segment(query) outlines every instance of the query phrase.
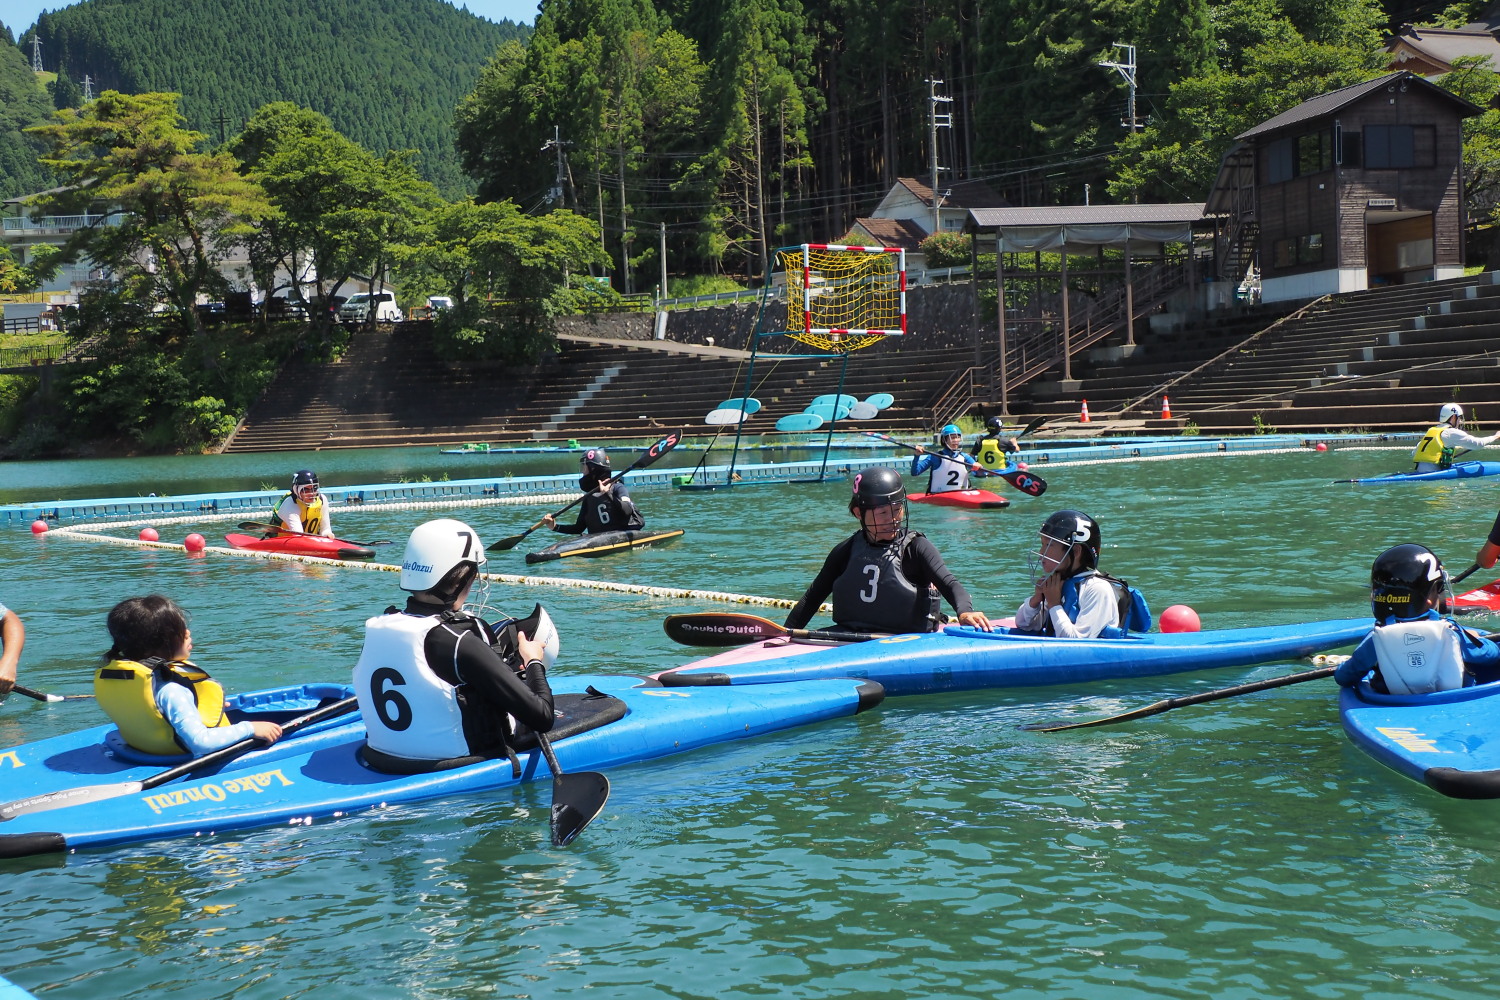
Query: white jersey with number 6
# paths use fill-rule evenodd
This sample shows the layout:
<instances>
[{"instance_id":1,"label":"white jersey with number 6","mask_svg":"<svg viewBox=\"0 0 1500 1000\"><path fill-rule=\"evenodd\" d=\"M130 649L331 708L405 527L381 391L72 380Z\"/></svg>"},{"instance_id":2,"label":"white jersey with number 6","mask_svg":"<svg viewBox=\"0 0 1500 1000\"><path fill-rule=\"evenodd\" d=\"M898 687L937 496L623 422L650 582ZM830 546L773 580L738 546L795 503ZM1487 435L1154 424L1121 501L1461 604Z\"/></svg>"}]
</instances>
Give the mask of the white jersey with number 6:
<instances>
[{"instance_id":1,"label":"white jersey with number 6","mask_svg":"<svg viewBox=\"0 0 1500 1000\"><path fill-rule=\"evenodd\" d=\"M437 617L394 613L367 619L364 646L355 668L353 680L370 747L385 754L417 760L441 760L469 755L456 689L437 676L427 664L423 645L428 632L440 623Z\"/></svg>"}]
</instances>

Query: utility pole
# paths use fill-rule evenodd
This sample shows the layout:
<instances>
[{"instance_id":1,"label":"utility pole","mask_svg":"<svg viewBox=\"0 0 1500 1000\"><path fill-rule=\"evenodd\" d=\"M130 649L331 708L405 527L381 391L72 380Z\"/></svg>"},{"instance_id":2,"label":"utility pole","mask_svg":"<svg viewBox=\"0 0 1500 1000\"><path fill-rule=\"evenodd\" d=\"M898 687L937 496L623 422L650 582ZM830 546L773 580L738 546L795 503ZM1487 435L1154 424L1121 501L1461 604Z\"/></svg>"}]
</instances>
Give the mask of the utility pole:
<instances>
[{"instance_id":1,"label":"utility pole","mask_svg":"<svg viewBox=\"0 0 1500 1000\"><path fill-rule=\"evenodd\" d=\"M43 73L43 66L41 56L41 52L42 44L38 34L34 34L32 45L32 69L34 73Z\"/></svg>"},{"instance_id":2,"label":"utility pole","mask_svg":"<svg viewBox=\"0 0 1500 1000\"><path fill-rule=\"evenodd\" d=\"M547 141L541 149L542 153L550 149L555 150L556 169L553 187L548 191L545 201L549 204L564 204L564 193L571 187L570 176L564 154L564 148L572 143L560 140L560 128L554 125L554 138Z\"/></svg>"},{"instance_id":3,"label":"utility pole","mask_svg":"<svg viewBox=\"0 0 1500 1000\"><path fill-rule=\"evenodd\" d=\"M933 209L933 233L941 232L940 217L939 176L940 167L938 160L937 133L939 128L952 128L952 113L938 113L939 106L951 103L952 97L937 95L937 87L945 82L940 79L927 79L930 88L929 103L930 131L929 135L931 170L931 193Z\"/></svg>"},{"instance_id":4,"label":"utility pole","mask_svg":"<svg viewBox=\"0 0 1500 1000\"><path fill-rule=\"evenodd\" d=\"M664 300L667 296L667 258L666 225L662 221L659 225L659 251L661 271L660 298Z\"/></svg>"},{"instance_id":5,"label":"utility pole","mask_svg":"<svg viewBox=\"0 0 1500 1000\"><path fill-rule=\"evenodd\" d=\"M227 141L226 128L230 120L220 108L210 122L217 126L219 131L220 143L222 146Z\"/></svg>"},{"instance_id":6,"label":"utility pole","mask_svg":"<svg viewBox=\"0 0 1500 1000\"><path fill-rule=\"evenodd\" d=\"M1115 43L1114 48L1123 48L1126 53L1124 62L1110 60L1097 63L1101 67L1114 69L1124 78L1128 85L1127 111L1126 116L1121 122L1122 126L1128 128L1133 134L1139 130L1139 121L1136 111L1137 66L1136 59L1136 46L1123 43Z\"/></svg>"},{"instance_id":7,"label":"utility pole","mask_svg":"<svg viewBox=\"0 0 1500 1000\"><path fill-rule=\"evenodd\" d=\"M93 82L90 75L86 74L83 81L83 98L85 102L94 100L93 87Z\"/></svg>"}]
</instances>

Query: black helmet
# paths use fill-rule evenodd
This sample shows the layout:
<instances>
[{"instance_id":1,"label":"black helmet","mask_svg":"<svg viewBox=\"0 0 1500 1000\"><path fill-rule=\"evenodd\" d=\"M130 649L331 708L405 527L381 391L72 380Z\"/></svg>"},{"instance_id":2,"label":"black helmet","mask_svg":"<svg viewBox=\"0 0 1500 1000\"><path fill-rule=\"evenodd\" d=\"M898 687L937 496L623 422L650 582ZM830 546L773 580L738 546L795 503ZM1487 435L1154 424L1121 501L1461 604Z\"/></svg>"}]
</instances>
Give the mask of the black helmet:
<instances>
[{"instance_id":1,"label":"black helmet","mask_svg":"<svg viewBox=\"0 0 1500 1000\"><path fill-rule=\"evenodd\" d=\"M604 448L589 448L580 459L580 463L587 471L601 471L607 474L611 469L611 462Z\"/></svg>"},{"instance_id":2,"label":"black helmet","mask_svg":"<svg viewBox=\"0 0 1500 1000\"><path fill-rule=\"evenodd\" d=\"M1375 559L1371 571L1371 606L1378 623L1392 617L1415 618L1437 604L1438 596L1447 583L1447 575L1438 557L1425 546L1409 543L1389 548Z\"/></svg>"},{"instance_id":3,"label":"black helmet","mask_svg":"<svg viewBox=\"0 0 1500 1000\"><path fill-rule=\"evenodd\" d=\"M1003 424L1001 418L997 416L992 416L987 419L985 427L998 436L1001 432Z\"/></svg>"},{"instance_id":4,"label":"black helmet","mask_svg":"<svg viewBox=\"0 0 1500 1000\"><path fill-rule=\"evenodd\" d=\"M906 494L900 474L896 470L886 467L872 467L864 470L856 475L853 481L853 495L850 503L851 509L869 510L905 502Z\"/></svg>"},{"instance_id":5,"label":"black helmet","mask_svg":"<svg viewBox=\"0 0 1500 1000\"><path fill-rule=\"evenodd\" d=\"M294 495L301 498L305 487L311 487L313 495L317 493L319 485L317 476L313 471L304 469L294 473L291 484L291 490Z\"/></svg>"},{"instance_id":6,"label":"black helmet","mask_svg":"<svg viewBox=\"0 0 1500 1000\"><path fill-rule=\"evenodd\" d=\"M1101 547L1101 533L1097 522L1082 512L1070 509L1063 509L1055 512L1047 518L1039 531L1041 536L1055 540L1067 546L1069 551L1076 545L1082 545L1087 555L1085 565L1089 568L1096 567Z\"/></svg>"}]
</instances>

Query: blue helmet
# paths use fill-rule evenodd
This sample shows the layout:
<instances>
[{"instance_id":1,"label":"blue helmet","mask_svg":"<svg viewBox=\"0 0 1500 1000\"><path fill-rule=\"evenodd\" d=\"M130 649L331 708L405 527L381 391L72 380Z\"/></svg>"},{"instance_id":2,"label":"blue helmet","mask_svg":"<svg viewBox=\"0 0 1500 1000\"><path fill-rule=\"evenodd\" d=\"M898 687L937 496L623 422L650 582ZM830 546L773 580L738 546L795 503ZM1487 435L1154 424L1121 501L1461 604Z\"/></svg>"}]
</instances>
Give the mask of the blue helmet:
<instances>
[{"instance_id":1,"label":"blue helmet","mask_svg":"<svg viewBox=\"0 0 1500 1000\"><path fill-rule=\"evenodd\" d=\"M946 438L953 435L962 436L962 431L955 423L949 423L942 428L940 434L940 438Z\"/></svg>"}]
</instances>

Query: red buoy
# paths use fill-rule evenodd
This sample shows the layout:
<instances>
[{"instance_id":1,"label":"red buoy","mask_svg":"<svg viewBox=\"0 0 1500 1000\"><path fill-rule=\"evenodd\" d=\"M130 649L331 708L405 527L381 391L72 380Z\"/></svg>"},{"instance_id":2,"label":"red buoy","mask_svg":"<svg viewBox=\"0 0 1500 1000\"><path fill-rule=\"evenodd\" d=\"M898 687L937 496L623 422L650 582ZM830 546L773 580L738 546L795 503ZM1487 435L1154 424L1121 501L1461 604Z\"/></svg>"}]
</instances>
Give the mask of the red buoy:
<instances>
[{"instance_id":1,"label":"red buoy","mask_svg":"<svg viewBox=\"0 0 1500 1000\"><path fill-rule=\"evenodd\" d=\"M1315 451L1321 452L1325 452L1329 449L1326 444L1327 443L1319 442L1315 445Z\"/></svg>"},{"instance_id":2,"label":"red buoy","mask_svg":"<svg viewBox=\"0 0 1500 1000\"><path fill-rule=\"evenodd\" d=\"M38 535L46 533L49 529L48 524L43 520L39 519L32 522L30 527L33 534Z\"/></svg>"},{"instance_id":3,"label":"red buoy","mask_svg":"<svg viewBox=\"0 0 1500 1000\"><path fill-rule=\"evenodd\" d=\"M1197 632L1201 630L1201 623L1197 612L1189 606L1183 605L1174 605L1165 609L1160 616L1160 628L1163 633Z\"/></svg>"},{"instance_id":4,"label":"red buoy","mask_svg":"<svg viewBox=\"0 0 1500 1000\"><path fill-rule=\"evenodd\" d=\"M189 552L202 552L206 547L206 539L200 534L195 532L187 535L184 541L184 547Z\"/></svg>"},{"instance_id":5,"label":"red buoy","mask_svg":"<svg viewBox=\"0 0 1500 1000\"><path fill-rule=\"evenodd\" d=\"M154 542L159 540L159 533L155 528L147 526L141 529L138 535L140 540Z\"/></svg>"}]
</instances>

